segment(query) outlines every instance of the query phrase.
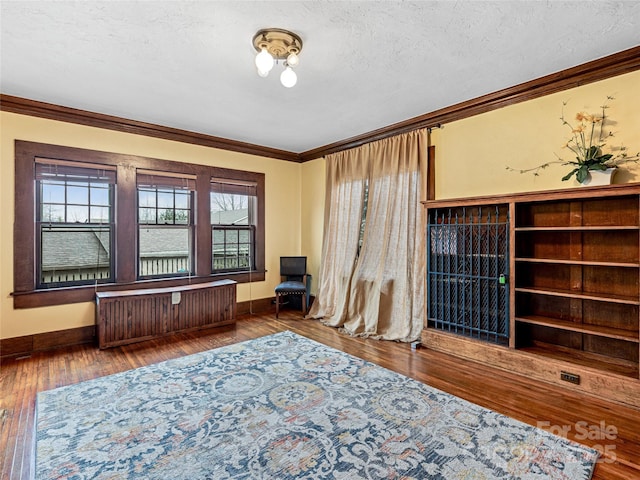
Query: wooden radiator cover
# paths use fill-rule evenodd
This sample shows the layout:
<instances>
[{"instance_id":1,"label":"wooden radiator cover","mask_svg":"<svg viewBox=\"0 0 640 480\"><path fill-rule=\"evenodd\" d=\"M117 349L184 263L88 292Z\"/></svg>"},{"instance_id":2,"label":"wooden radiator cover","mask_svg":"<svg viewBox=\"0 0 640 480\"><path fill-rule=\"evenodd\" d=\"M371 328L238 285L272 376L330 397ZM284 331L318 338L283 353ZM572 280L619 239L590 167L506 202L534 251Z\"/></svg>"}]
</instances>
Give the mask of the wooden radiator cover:
<instances>
[{"instance_id":1,"label":"wooden radiator cover","mask_svg":"<svg viewBox=\"0 0 640 480\"><path fill-rule=\"evenodd\" d=\"M99 347L104 348L141 341L181 331L193 330L236 323L236 282L229 280L218 281L175 287L104 292L96 292L96 318Z\"/></svg>"}]
</instances>

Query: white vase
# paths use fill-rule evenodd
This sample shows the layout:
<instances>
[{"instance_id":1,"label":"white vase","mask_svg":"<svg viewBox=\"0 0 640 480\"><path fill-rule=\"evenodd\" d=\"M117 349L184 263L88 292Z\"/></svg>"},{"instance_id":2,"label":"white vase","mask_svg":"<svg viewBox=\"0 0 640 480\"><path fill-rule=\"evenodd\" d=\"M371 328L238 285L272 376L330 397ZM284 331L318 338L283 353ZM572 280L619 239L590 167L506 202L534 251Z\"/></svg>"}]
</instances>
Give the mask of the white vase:
<instances>
[{"instance_id":1,"label":"white vase","mask_svg":"<svg viewBox=\"0 0 640 480\"><path fill-rule=\"evenodd\" d=\"M580 184L583 186L595 186L608 185L612 184L613 178L618 169L616 168L609 168L605 170L590 170L589 174L585 180Z\"/></svg>"}]
</instances>

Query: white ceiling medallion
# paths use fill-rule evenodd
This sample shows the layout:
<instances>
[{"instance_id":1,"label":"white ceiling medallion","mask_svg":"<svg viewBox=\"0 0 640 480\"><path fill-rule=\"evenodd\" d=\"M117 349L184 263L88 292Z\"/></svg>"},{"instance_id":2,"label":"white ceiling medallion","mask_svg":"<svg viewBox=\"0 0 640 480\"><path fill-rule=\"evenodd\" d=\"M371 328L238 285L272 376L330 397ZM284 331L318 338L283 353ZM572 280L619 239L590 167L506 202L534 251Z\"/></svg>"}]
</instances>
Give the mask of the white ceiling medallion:
<instances>
[{"instance_id":1,"label":"white ceiling medallion","mask_svg":"<svg viewBox=\"0 0 640 480\"><path fill-rule=\"evenodd\" d=\"M284 69L280 76L280 80L283 86L290 88L294 86L297 82L297 76L293 68L299 64L299 54L302 49L302 39L296 34L287 30L275 28L266 28L258 31L253 38L253 44L258 53L255 58L255 64L257 68L258 75L262 77L267 77L277 60L283 60Z\"/></svg>"}]
</instances>

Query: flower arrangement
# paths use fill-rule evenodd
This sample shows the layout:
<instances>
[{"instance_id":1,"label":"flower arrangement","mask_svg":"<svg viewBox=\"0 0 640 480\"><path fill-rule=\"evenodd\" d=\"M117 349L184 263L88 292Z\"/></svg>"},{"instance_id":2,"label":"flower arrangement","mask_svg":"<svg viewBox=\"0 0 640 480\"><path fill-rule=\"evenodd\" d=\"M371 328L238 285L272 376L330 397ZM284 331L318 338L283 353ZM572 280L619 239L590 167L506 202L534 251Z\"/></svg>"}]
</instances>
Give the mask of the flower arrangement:
<instances>
[{"instance_id":1,"label":"flower arrangement","mask_svg":"<svg viewBox=\"0 0 640 480\"><path fill-rule=\"evenodd\" d=\"M613 122L607 118L606 112L609 107L608 103L615 98L611 96L607 96L606 102L601 106L601 114L599 115L582 112L577 113L573 124L566 119L564 109L568 102L564 102L560 119L563 125L571 130L571 136L562 147L567 149L575 156L575 160L565 160L557 155L558 160L545 163L531 169L517 170L507 166L508 170L522 173L533 172L534 176L539 176L539 171L546 168L553 163L559 163L564 166L574 166L572 170L561 179L567 182L574 174L578 183L583 183L589 176L589 171L604 171L610 168L617 168L620 164L631 161L638 163L640 159L640 152L629 157L626 146L608 147L609 153L604 153L603 149L607 146L607 141L615 135L609 128L609 124Z\"/></svg>"}]
</instances>

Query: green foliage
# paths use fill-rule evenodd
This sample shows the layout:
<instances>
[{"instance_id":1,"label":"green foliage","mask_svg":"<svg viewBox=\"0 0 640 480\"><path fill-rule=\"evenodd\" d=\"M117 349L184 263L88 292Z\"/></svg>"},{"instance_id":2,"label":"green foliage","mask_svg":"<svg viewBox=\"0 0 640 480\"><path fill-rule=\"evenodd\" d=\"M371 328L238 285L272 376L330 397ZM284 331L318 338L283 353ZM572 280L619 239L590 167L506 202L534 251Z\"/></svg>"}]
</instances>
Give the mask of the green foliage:
<instances>
[{"instance_id":1,"label":"green foliage","mask_svg":"<svg viewBox=\"0 0 640 480\"><path fill-rule=\"evenodd\" d=\"M561 179L564 181L568 181L575 173L576 179L579 183L583 183L588 178L590 170L604 171L612 167L606 163L614 156L610 154L596 156L583 161L573 162L569 162L572 164L579 165Z\"/></svg>"},{"instance_id":2,"label":"green foliage","mask_svg":"<svg viewBox=\"0 0 640 480\"><path fill-rule=\"evenodd\" d=\"M582 184L589 176L589 171L602 171L612 168L616 168L621 164L629 161L638 162L640 158L640 152L632 156L628 155L627 148L623 146L609 147L610 151L618 153L603 153L603 149L607 146L607 140L615 135L608 129L610 121L605 113L609 107L607 102L615 99L611 96L607 96L606 102L601 107L600 115L581 112L577 113L573 124L566 120L564 110L567 102L563 102L563 107L560 119L563 125L571 129L571 135L563 146L575 155L575 160L564 160L558 156L558 160L545 163L529 169L517 170L507 166L507 170L523 173L533 172L533 176L538 176L540 170L546 168L553 163L574 167L569 173L562 177L562 181L566 181L575 175L577 181Z\"/></svg>"},{"instance_id":3,"label":"green foliage","mask_svg":"<svg viewBox=\"0 0 640 480\"><path fill-rule=\"evenodd\" d=\"M166 210L159 212L158 217L158 223L170 224L183 223L187 222L187 212L183 210L164 209Z\"/></svg>"}]
</instances>

